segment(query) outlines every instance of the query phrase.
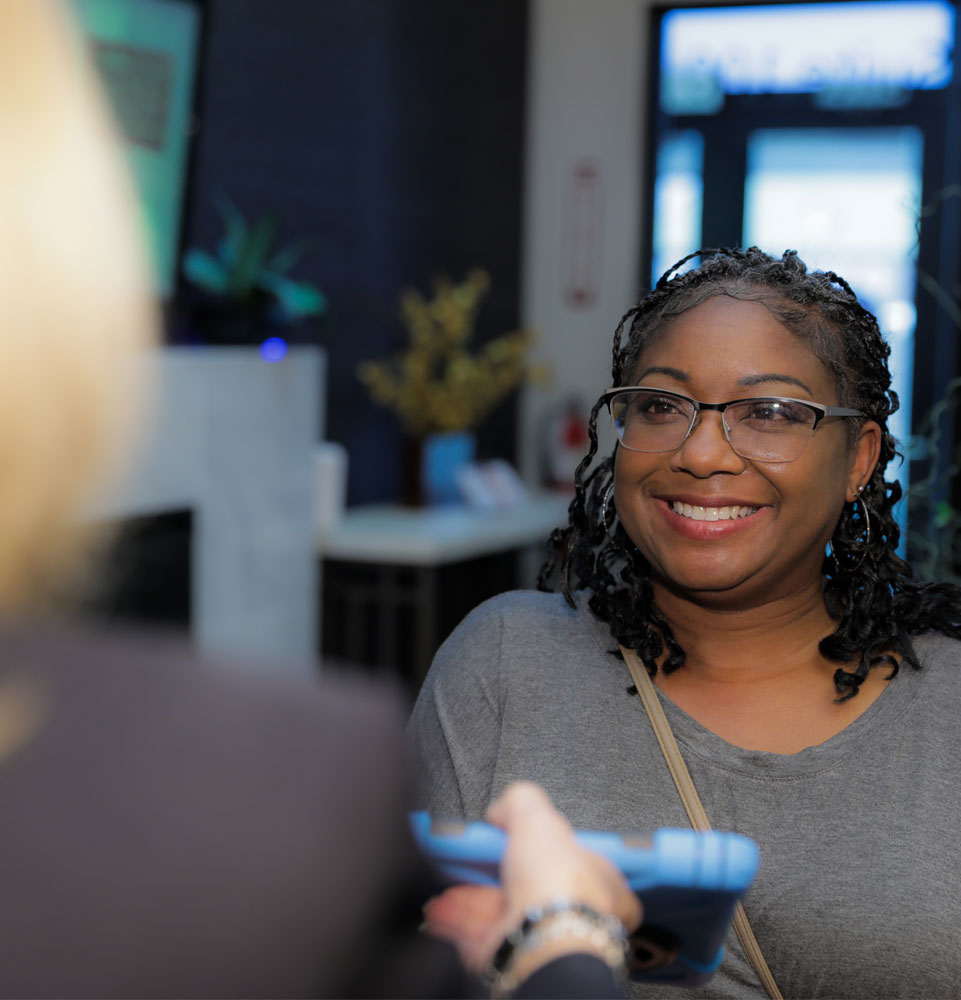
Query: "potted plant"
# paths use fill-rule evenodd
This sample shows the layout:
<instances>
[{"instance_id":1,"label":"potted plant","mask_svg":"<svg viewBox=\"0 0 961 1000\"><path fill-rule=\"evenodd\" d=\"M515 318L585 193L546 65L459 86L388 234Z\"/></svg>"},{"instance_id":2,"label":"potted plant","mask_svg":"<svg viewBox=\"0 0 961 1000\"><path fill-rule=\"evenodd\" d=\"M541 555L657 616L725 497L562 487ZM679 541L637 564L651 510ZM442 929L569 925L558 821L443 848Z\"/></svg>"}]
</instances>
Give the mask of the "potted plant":
<instances>
[{"instance_id":1,"label":"potted plant","mask_svg":"<svg viewBox=\"0 0 961 1000\"><path fill-rule=\"evenodd\" d=\"M223 225L223 232L214 252L192 247L186 252L183 262L183 275L194 290L190 310L192 324L203 339L212 343L259 344L272 334L291 338L292 332L309 321L326 313L328 302L315 284L291 278L290 272L313 247L314 242L306 237L278 247L280 217L271 211L250 222L226 195L220 195L214 203Z\"/></svg>"},{"instance_id":2,"label":"potted plant","mask_svg":"<svg viewBox=\"0 0 961 1000\"><path fill-rule=\"evenodd\" d=\"M533 334L524 328L492 339L475 352L471 346L479 306L490 286L489 274L476 267L458 284L443 276L435 281L433 297L425 298L417 289L405 289L400 296L400 315L408 334L408 346L394 357L361 363L356 373L374 401L392 410L399 417L407 436L403 467L402 500L409 505L422 505L428 499L441 502L457 499L453 478L457 466L474 458L474 430L499 402L526 379L540 372L528 361ZM424 487L433 482L433 498Z\"/></svg>"}]
</instances>

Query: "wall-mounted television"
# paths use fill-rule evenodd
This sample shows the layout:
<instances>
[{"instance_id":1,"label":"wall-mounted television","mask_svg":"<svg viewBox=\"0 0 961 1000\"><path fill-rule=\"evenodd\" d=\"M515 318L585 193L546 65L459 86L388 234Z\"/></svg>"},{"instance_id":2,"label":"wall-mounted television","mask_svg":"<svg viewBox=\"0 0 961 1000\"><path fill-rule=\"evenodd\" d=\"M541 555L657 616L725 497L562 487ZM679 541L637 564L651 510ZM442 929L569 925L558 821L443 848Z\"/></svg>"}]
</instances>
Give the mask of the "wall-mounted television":
<instances>
[{"instance_id":1,"label":"wall-mounted television","mask_svg":"<svg viewBox=\"0 0 961 1000\"><path fill-rule=\"evenodd\" d=\"M82 27L90 38L94 60L101 74L121 130L125 138L151 245L158 298L168 303L176 288L181 246L190 143L195 120L194 107L203 15L203 7L197 0L71 0Z\"/></svg>"}]
</instances>

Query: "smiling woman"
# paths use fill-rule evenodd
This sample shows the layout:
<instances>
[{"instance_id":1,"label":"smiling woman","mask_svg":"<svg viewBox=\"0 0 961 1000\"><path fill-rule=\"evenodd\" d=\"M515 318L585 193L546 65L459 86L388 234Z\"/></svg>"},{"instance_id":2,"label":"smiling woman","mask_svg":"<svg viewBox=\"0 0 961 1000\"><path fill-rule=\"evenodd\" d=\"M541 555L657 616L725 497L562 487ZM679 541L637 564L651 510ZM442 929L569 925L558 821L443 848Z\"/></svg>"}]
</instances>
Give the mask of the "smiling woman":
<instances>
[{"instance_id":1,"label":"smiling woman","mask_svg":"<svg viewBox=\"0 0 961 1000\"><path fill-rule=\"evenodd\" d=\"M769 397L712 412L695 413L670 451L648 436L625 434L615 457L614 500L624 530L650 565L655 604L665 612L677 587L693 593L710 593L713 606L758 609L766 615L780 599L794 601L809 591L820 599L823 553L845 504L870 477L879 451L880 428L875 421L859 419L857 446L851 449L844 422L860 417L860 411L849 408L814 425L815 416L837 409L834 383L822 362L762 304L718 294L669 321L640 355L632 383L675 392L684 389L714 400L737 400L751 390L802 392L813 401L810 408ZM720 521L720 510L736 507L750 515ZM704 507L707 517L689 516L686 507ZM822 630L829 633L831 621L824 609Z\"/></svg>"},{"instance_id":2,"label":"smiling woman","mask_svg":"<svg viewBox=\"0 0 961 1000\"><path fill-rule=\"evenodd\" d=\"M421 764L420 803L437 813L476 817L509 780L525 777L543 784L576 826L636 831L687 824L683 808L620 651L634 650L653 683L713 824L752 836L762 848L762 872L744 902L783 994L808 997L961 996L961 959L945 928L961 924L961 888L947 874L961 866L958 843L939 832L961 824L961 797L954 792L961 755L954 733L961 708L961 591L920 581L897 555L898 529L891 512L901 489L885 477L897 446L887 426L898 405L878 324L839 276L809 270L793 251L776 259L753 247L745 251L703 251L701 266L680 275L674 267L618 325L613 344L613 383L591 410L589 450L578 469L568 524L552 533L541 589L557 582L561 593L507 593L474 611L440 649L414 711L409 734ZM757 997L765 992L741 953L731 952L702 996ZM597 420L609 408L617 438L612 454L598 455ZM913 928L897 950L879 947L894 926ZM658 996L657 988L633 983L634 996Z\"/></svg>"}]
</instances>

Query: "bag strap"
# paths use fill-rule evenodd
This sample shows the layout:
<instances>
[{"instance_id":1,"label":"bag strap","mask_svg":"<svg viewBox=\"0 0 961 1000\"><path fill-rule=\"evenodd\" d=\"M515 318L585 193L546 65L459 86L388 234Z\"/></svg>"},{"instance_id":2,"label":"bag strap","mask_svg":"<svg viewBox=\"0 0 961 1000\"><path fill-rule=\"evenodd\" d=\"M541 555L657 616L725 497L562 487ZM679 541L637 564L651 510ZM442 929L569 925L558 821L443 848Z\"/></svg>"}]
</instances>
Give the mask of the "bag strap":
<instances>
[{"instance_id":1,"label":"bag strap","mask_svg":"<svg viewBox=\"0 0 961 1000\"><path fill-rule=\"evenodd\" d=\"M635 652L620 645L621 651L651 723L669 770L679 793L692 826L695 830L710 831L712 827L680 751L650 676ZM745 953L771 1000L784 1000L754 934L742 904L739 900L734 909L733 925Z\"/></svg>"}]
</instances>

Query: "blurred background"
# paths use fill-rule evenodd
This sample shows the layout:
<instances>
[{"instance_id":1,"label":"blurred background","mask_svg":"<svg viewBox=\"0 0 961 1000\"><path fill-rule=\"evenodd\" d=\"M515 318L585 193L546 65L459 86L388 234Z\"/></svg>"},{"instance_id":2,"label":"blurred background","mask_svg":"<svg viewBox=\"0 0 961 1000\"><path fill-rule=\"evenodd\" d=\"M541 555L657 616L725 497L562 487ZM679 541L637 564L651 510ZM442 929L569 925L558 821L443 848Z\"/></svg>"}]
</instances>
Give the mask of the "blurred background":
<instances>
[{"instance_id":1,"label":"blurred background","mask_svg":"<svg viewBox=\"0 0 961 1000\"><path fill-rule=\"evenodd\" d=\"M564 518L590 406L610 379L610 339L620 317L673 261L701 246L760 246L771 253L796 248L809 265L838 271L877 315L889 340L901 412L893 429L902 442L903 549L927 576L957 578L955 453L961 244L961 103L955 64L957 16L949 0L854 0L834 3L662 4L636 0L72 0L104 78L138 178L167 322L161 398L142 455L126 485L97 512L125 525L95 613L185 629L204 647L306 665L310 663L396 672L415 690L436 646L469 608L499 590L533 584L543 539Z\"/></svg>"}]
</instances>

